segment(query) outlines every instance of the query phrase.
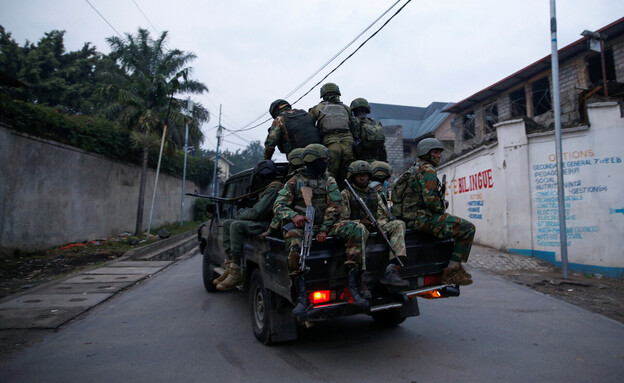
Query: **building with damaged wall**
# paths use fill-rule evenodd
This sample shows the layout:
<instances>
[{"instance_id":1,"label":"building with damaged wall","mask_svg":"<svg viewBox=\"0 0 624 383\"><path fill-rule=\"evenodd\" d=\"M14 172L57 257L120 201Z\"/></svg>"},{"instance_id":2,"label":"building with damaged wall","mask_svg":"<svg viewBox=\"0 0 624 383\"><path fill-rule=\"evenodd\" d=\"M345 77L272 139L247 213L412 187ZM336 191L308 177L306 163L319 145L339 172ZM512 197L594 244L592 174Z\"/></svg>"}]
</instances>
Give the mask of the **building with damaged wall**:
<instances>
[{"instance_id":1,"label":"building with damaged wall","mask_svg":"<svg viewBox=\"0 0 624 383\"><path fill-rule=\"evenodd\" d=\"M559 231L557 180L554 125L551 97L550 55L447 109L452 115L452 123L456 134L455 155L440 166L440 176L447 175L447 198L450 202L449 212L469 219L477 226L476 241L489 246L543 259L555 264L561 261ZM608 36L604 43L606 93L602 77L600 53L590 50L585 37L563 48L559 51L564 185L569 270L624 277L624 206L620 195L624 187L624 120L622 116L624 97L624 18L597 31Z\"/></svg>"}]
</instances>

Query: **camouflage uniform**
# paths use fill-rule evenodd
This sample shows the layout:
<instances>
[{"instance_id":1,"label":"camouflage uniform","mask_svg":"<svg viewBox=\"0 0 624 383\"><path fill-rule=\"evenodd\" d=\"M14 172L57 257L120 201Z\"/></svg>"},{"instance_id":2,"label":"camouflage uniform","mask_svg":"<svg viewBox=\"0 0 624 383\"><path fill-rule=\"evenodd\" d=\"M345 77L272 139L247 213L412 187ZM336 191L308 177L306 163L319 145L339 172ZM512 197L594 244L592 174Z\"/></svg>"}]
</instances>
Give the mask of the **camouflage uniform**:
<instances>
[{"instance_id":1,"label":"camouflage uniform","mask_svg":"<svg viewBox=\"0 0 624 383\"><path fill-rule=\"evenodd\" d=\"M354 140L351 121L344 131L334 132L323 132L323 144L329 150L330 156L328 163L328 172L342 185L346 176L346 169L355 159L352 148ZM326 104L337 104L343 106L346 110L349 116L351 115L348 106L340 102L339 96L329 96L327 99L310 109L309 112L315 119L318 126L322 117L321 111Z\"/></svg>"},{"instance_id":2,"label":"camouflage uniform","mask_svg":"<svg viewBox=\"0 0 624 383\"><path fill-rule=\"evenodd\" d=\"M457 262L467 262L474 237L476 228L471 222L456 216L445 213L445 208L443 200L440 195L440 185L435 168L431 163L421 160L408 170L410 177L408 183L409 187L405 191L402 210L402 218L409 229L415 229L435 236L441 239L453 238L455 242L451 260Z\"/></svg>"},{"instance_id":3,"label":"camouflage uniform","mask_svg":"<svg viewBox=\"0 0 624 383\"><path fill-rule=\"evenodd\" d=\"M223 246L228 259L226 261L232 261L239 265L242 256L244 243L247 237L259 234L266 230L269 225L269 221L272 217L272 208L279 191L284 185L278 181L272 181L259 196L259 201L253 207L241 209L237 212L236 220L232 219L228 219L223 222Z\"/></svg>"},{"instance_id":4,"label":"camouflage uniform","mask_svg":"<svg viewBox=\"0 0 624 383\"><path fill-rule=\"evenodd\" d=\"M301 192L301 187L308 186L313 189L312 203L316 210L314 229L315 234L325 231L327 235L345 242L346 264L360 265L362 260L363 238L363 231L360 226L353 222L338 222L342 207L342 199L335 179L326 173L322 178L314 179L300 172L287 181L280 191L273 207L275 215L283 222L291 221L297 215L301 214L294 210L296 206L306 208ZM285 233L285 245L289 249L288 262L291 276L300 274L299 265L299 258L303 235L303 228L294 228Z\"/></svg>"},{"instance_id":5,"label":"camouflage uniform","mask_svg":"<svg viewBox=\"0 0 624 383\"><path fill-rule=\"evenodd\" d=\"M398 257L407 257L405 242L405 223L400 220L391 220L380 194L369 186L365 191L354 184L351 185L366 204L369 209L384 231L388 233L388 237L392 246L396 251ZM366 213L352 195L350 189L344 189L341 193L343 207L340 218L342 220L349 220L358 224L365 228L364 242L368 237L369 231L359 221L366 217ZM394 253L390 252L390 259L395 259Z\"/></svg>"}]
</instances>

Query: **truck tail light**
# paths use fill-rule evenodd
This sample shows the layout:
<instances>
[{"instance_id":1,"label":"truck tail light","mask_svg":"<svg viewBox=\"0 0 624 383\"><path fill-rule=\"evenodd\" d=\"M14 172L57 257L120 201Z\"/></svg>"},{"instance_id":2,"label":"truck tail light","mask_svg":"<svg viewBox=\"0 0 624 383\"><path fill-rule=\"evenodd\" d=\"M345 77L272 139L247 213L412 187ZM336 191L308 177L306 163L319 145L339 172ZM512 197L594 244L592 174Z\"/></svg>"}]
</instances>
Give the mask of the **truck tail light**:
<instances>
[{"instance_id":1,"label":"truck tail light","mask_svg":"<svg viewBox=\"0 0 624 383\"><path fill-rule=\"evenodd\" d=\"M309 299L311 303L315 305L318 304L326 303L330 301L330 290L322 290L318 291L315 291L309 294Z\"/></svg>"},{"instance_id":2,"label":"truck tail light","mask_svg":"<svg viewBox=\"0 0 624 383\"><path fill-rule=\"evenodd\" d=\"M432 275L428 275L423 277L423 286L428 286L437 285L441 284L441 274L436 274Z\"/></svg>"}]
</instances>

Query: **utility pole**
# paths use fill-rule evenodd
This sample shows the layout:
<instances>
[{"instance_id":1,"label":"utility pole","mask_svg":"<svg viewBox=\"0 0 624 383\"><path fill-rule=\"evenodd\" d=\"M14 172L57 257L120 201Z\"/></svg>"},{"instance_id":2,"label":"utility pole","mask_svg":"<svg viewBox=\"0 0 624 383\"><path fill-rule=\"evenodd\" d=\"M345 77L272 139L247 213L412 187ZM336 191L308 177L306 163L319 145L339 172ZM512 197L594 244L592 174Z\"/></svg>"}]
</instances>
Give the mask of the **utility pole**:
<instances>
[{"instance_id":1,"label":"utility pole","mask_svg":"<svg viewBox=\"0 0 624 383\"><path fill-rule=\"evenodd\" d=\"M557 163L557 175L558 197L559 207L558 211L559 219L559 236L561 253L562 271L562 278L568 279L568 265L567 236L565 206L565 199L563 175L562 146L561 117L559 75L559 65L557 41L556 9L555 0L550 0L551 26L551 44L552 50L551 57L553 96L553 102L555 130L556 157Z\"/></svg>"},{"instance_id":2,"label":"utility pole","mask_svg":"<svg viewBox=\"0 0 624 383\"><path fill-rule=\"evenodd\" d=\"M214 185L213 190L213 196L218 198L218 169L219 149L220 141L222 137L221 114L221 105L220 103L219 119L219 123L216 134L217 142L215 157L214 173L213 178Z\"/></svg>"},{"instance_id":3,"label":"utility pole","mask_svg":"<svg viewBox=\"0 0 624 383\"><path fill-rule=\"evenodd\" d=\"M188 144L189 127L188 129L188 118L185 124L185 134L184 157L183 175L182 186L181 206L180 219L180 226L184 225L183 224L184 203L185 195L186 173L187 162ZM188 98L187 105L187 109L189 113L189 117L192 118L193 102Z\"/></svg>"}]
</instances>

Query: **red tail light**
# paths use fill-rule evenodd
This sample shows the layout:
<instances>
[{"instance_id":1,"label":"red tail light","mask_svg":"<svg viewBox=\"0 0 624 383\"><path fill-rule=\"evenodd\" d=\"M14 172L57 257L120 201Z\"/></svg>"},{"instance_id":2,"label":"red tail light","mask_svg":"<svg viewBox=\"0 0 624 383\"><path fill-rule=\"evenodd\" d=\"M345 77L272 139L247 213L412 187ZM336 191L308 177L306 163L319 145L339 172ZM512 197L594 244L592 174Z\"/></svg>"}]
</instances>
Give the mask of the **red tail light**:
<instances>
[{"instance_id":1,"label":"red tail light","mask_svg":"<svg viewBox=\"0 0 624 383\"><path fill-rule=\"evenodd\" d=\"M326 303L330 301L330 290L323 290L319 291L315 291L309 294L309 299L311 303L315 305L318 304Z\"/></svg>"},{"instance_id":2,"label":"red tail light","mask_svg":"<svg viewBox=\"0 0 624 383\"><path fill-rule=\"evenodd\" d=\"M441 274L437 274L433 275L423 276L423 286L430 286L437 285L441 284Z\"/></svg>"}]
</instances>

